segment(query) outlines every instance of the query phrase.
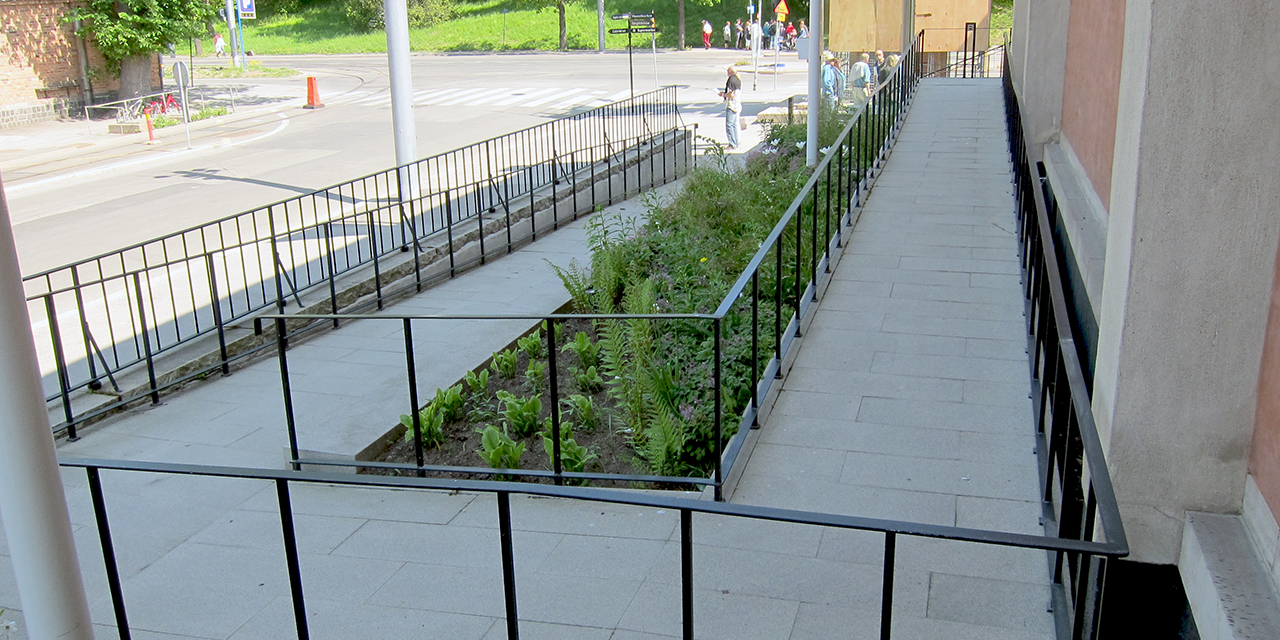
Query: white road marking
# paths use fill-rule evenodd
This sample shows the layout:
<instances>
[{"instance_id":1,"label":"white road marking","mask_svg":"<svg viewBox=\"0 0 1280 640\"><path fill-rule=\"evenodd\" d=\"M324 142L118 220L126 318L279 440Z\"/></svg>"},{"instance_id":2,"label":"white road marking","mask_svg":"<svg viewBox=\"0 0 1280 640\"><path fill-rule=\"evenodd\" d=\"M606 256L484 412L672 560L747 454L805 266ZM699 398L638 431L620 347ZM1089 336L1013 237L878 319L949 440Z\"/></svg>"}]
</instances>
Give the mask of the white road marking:
<instances>
[{"instance_id":1,"label":"white road marking","mask_svg":"<svg viewBox=\"0 0 1280 640\"><path fill-rule=\"evenodd\" d=\"M511 97L494 103L493 106L506 106L521 102L533 97L543 95L552 92L562 90L558 88L545 88L528 92L522 95L514 95Z\"/></svg>"},{"instance_id":2,"label":"white road marking","mask_svg":"<svg viewBox=\"0 0 1280 640\"><path fill-rule=\"evenodd\" d=\"M567 97L587 90L583 88L575 88L560 94L554 94L523 103L518 106L533 107L558 99Z\"/></svg>"}]
</instances>

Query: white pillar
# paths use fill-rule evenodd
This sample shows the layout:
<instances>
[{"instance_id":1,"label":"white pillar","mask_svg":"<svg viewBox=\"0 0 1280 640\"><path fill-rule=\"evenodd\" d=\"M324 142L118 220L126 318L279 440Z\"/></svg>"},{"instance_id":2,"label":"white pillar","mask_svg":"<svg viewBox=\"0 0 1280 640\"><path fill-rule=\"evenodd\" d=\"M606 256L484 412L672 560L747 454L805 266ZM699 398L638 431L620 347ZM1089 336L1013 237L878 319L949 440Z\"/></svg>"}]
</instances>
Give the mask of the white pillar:
<instances>
[{"instance_id":1,"label":"white pillar","mask_svg":"<svg viewBox=\"0 0 1280 640\"><path fill-rule=\"evenodd\" d=\"M598 22L598 51L602 52L605 51L606 25L605 20L605 9L604 0L597 0Z\"/></svg>"},{"instance_id":2,"label":"white pillar","mask_svg":"<svg viewBox=\"0 0 1280 640\"><path fill-rule=\"evenodd\" d=\"M237 53L239 40L236 27L236 14L237 8L235 0L225 0L226 24L228 30L226 41L230 49L230 54L233 65L237 64L238 57Z\"/></svg>"},{"instance_id":3,"label":"white pillar","mask_svg":"<svg viewBox=\"0 0 1280 640\"><path fill-rule=\"evenodd\" d=\"M0 512L29 637L68 640L92 640L94 636L45 402L10 220L0 180L0 443Z\"/></svg>"},{"instance_id":4,"label":"white pillar","mask_svg":"<svg viewBox=\"0 0 1280 640\"><path fill-rule=\"evenodd\" d=\"M383 0L388 56L396 161L399 166L419 160L416 145L416 125L413 113L413 94L410 59L410 49L406 0Z\"/></svg>"},{"instance_id":5,"label":"white pillar","mask_svg":"<svg viewBox=\"0 0 1280 640\"><path fill-rule=\"evenodd\" d=\"M824 26L821 20L824 12L823 0L812 0L810 4L809 33L808 90L806 160L809 167L817 166L819 145L818 136L818 123L821 97L820 92Z\"/></svg>"}]
</instances>

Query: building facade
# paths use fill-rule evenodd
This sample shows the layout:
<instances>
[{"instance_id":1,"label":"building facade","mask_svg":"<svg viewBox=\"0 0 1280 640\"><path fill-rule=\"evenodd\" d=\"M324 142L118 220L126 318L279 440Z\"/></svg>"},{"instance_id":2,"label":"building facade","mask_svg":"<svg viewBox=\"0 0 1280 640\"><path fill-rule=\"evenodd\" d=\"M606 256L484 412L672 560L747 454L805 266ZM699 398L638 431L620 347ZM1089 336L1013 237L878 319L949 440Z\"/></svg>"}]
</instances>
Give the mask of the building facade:
<instances>
[{"instance_id":1,"label":"building facade","mask_svg":"<svg viewBox=\"0 0 1280 640\"><path fill-rule=\"evenodd\" d=\"M1246 599L1280 626L1275 594L1280 578L1276 555L1280 492L1280 294L1277 284L1277 247L1280 235L1280 185L1271 164L1280 152L1280 69L1266 62L1280 52L1280 4L1266 0L1214 3L1195 0L1016 0L1009 63L1023 110L1025 129L1056 207L1059 240L1066 254L1078 327L1090 369L1094 416L1104 443L1135 562L1177 567L1202 638L1219 637L1244 623L1239 608Z\"/></svg>"}]
</instances>

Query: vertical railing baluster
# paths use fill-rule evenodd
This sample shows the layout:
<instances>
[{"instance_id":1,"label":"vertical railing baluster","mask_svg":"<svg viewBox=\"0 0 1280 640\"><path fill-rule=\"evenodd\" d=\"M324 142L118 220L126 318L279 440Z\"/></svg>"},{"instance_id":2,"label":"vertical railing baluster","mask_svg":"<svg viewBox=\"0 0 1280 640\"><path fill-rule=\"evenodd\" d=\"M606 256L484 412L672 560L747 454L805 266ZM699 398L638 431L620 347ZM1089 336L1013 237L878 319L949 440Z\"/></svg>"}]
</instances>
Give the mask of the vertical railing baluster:
<instances>
[{"instance_id":1,"label":"vertical railing baluster","mask_svg":"<svg viewBox=\"0 0 1280 640\"><path fill-rule=\"evenodd\" d=\"M403 334L405 345L406 365L412 424L416 464L419 468L417 472L418 477L425 477L425 472L422 468L425 463L420 409L416 375L416 362L414 354L414 346L410 318L403 318Z\"/></svg>"},{"instance_id":2,"label":"vertical railing baluster","mask_svg":"<svg viewBox=\"0 0 1280 640\"><path fill-rule=\"evenodd\" d=\"M693 554L692 531L692 511L686 508L680 510L681 522L681 566L682 616L683 636L684 640L694 640L693 595Z\"/></svg>"},{"instance_id":3,"label":"vertical railing baluster","mask_svg":"<svg viewBox=\"0 0 1280 640\"><path fill-rule=\"evenodd\" d=\"M556 320L548 317L545 322L547 330L549 388L551 409L551 421L553 445L552 457L553 463L554 481L556 485L563 485L561 450L561 420L559 406L559 396L557 374L557 347L555 336Z\"/></svg>"},{"instance_id":4,"label":"vertical railing baluster","mask_svg":"<svg viewBox=\"0 0 1280 640\"><path fill-rule=\"evenodd\" d=\"M68 425L68 440L73 441L78 440L75 426L74 413L71 406L69 376L62 345L61 332L58 324L56 307L52 292L44 295L46 315L49 323L51 342L53 349L61 402L65 419Z\"/></svg>"},{"instance_id":5,"label":"vertical railing baluster","mask_svg":"<svg viewBox=\"0 0 1280 640\"><path fill-rule=\"evenodd\" d=\"M455 251L453 235L453 220L452 203L450 191L447 187L444 192L447 238L448 242L450 273L450 277L454 277L456 274Z\"/></svg>"},{"instance_id":6,"label":"vertical railing baluster","mask_svg":"<svg viewBox=\"0 0 1280 640\"><path fill-rule=\"evenodd\" d=\"M752 273L752 316L751 322L752 332L752 356L751 361L752 365L751 384L753 416L752 428L760 427L759 415L760 411L759 390L760 379L759 366L759 266Z\"/></svg>"},{"instance_id":7,"label":"vertical railing baluster","mask_svg":"<svg viewBox=\"0 0 1280 640\"><path fill-rule=\"evenodd\" d=\"M774 248L776 260L774 307L775 322L774 324L775 358L778 364L775 373L775 379L783 379L781 341L782 327L782 300L783 276L782 272L783 262L783 240L780 233Z\"/></svg>"},{"instance_id":8,"label":"vertical railing baluster","mask_svg":"<svg viewBox=\"0 0 1280 640\"><path fill-rule=\"evenodd\" d=\"M297 543L288 484L284 478L276 478L276 486L284 546L289 576L292 602L298 640L309 640L309 631L306 615Z\"/></svg>"},{"instance_id":9,"label":"vertical railing baluster","mask_svg":"<svg viewBox=\"0 0 1280 640\"><path fill-rule=\"evenodd\" d=\"M153 406L160 403L158 386L145 311L145 305L142 292L140 274L136 271L131 275L134 284L136 304L140 328L140 336L142 340L144 354L148 376L150 394Z\"/></svg>"},{"instance_id":10,"label":"vertical railing baluster","mask_svg":"<svg viewBox=\"0 0 1280 640\"><path fill-rule=\"evenodd\" d=\"M510 514L509 493L505 491L498 491L497 496L497 504L499 517L500 539L503 573L507 632L508 640L518 640L519 636L516 587L515 582L511 518Z\"/></svg>"},{"instance_id":11,"label":"vertical railing baluster","mask_svg":"<svg viewBox=\"0 0 1280 640\"><path fill-rule=\"evenodd\" d=\"M881 640L891 640L893 590L896 553L896 532L885 532L884 561L882 587L882 598L880 636Z\"/></svg>"},{"instance_id":12,"label":"vertical railing baluster","mask_svg":"<svg viewBox=\"0 0 1280 640\"><path fill-rule=\"evenodd\" d=\"M714 394L715 484L714 495L716 502L723 501L723 487L724 481L722 473L723 433L722 420L722 357L723 351L721 341L721 319L716 317L713 321L713 348L714 370L713 378Z\"/></svg>"},{"instance_id":13,"label":"vertical railing baluster","mask_svg":"<svg viewBox=\"0 0 1280 640\"><path fill-rule=\"evenodd\" d=\"M287 330L286 321L282 318L277 318L275 322L277 349L282 386L285 414L290 446L292 469L297 471L302 469L298 462L299 454L290 381L287 360Z\"/></svg>"},{"instance_id":14,"label":"vertical railing baluster","mask_svg":"<svg viewBox=\"0 0 1280 640\"><path fill-rule=\"evenodd\" d=\"M337 317L338 307L336 284L336 265L333 248L332 237L331 223L327 221L323 223L323 233L326 251L323 264L327 265L328 273L331 313L335 316L332 320L332 324L335 329L339 328L339 321Z\"/></svg>"},{"instance_id":15,"label":"vertical railing baluster","mask_svg":"<svg viewBox=\"0 0 1280 640\"><path fill-rule=\"evenodd\" d=\"M228 354L225 331L215 269L215 265L212 254L206 254L206 268L210 287L211 307L218 341L222 372L224 376L230 374Z\"/></svg>"},{"instance_id":16,"label":"vertical railing baluster","mask_svg":"<svg viewBox=\"0 0 1280 640\"><path fill-rule=\"evenodd\" d=\"M108 584L112 602L118 634L120 640L130 640L131 636L115 552L98 469L98 467L86 467L89 488L91 495Z\"/></svg>"}]
</instances>

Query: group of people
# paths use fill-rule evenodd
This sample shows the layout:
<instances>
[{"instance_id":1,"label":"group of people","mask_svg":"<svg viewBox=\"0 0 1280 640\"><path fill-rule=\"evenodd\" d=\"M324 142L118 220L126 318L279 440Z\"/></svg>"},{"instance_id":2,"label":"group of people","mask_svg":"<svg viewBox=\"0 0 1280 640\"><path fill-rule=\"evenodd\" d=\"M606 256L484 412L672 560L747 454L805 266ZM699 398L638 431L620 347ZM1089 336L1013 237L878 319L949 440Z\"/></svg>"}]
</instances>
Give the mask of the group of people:
<instances>
[{"instance_id":1,"label":"group of people","mask_svg":"<svg viewBox=\"0 0 1280 640\"><path fill-rule=\"evenodd\" d=\"M851 64L848 75L844 72L840 60L829 52L825 54L825 63L822 68L821 83L823 96L832 105L843 103L859 104L875 91L877 87L887 82L892 71L899 61L899 56L893 55L886 58L885 53L878 49L874 54L862 53L857 61Z\"/></svg>"},{"instance_id":2,"label":"group of people","mask_svg":"<svg viewBox=\"0 0 1280 640\"><path fill-rule=\"evenodd\" d=\"M825 53L821 73L821 85L823 97L832 106L844 103L859 105L878 88L886 82L901 59L895 54L887 57L881 49L873 53L862 53L856 62L851 63L848 75L842 67L841 60L829 52ZM726 104L726 132L729 149L738 148L740 128L744 128L741 118L742 105L740 95L743 86L734 66L727 67L728 78L720 96ZM704 44L709 47L710 33L704 27Z\"/></svg>"},{"instance_id":3,"label":"group of people","mask_svg":"<svg viewBox=\"0 0 1280 640\"><path fill-rule=\"evenodd\" d=\"M795 50L797 38L808 36L808 29L803 20L799 21L799 27L794 23L783 23L776 20L767 22L762 25L756 20L745 23L740 19L733 23L727 20L721 30L723 48L752 49L752 42L758 40L762 49ZM711 49L714 30L712 24L704 19L702 25L704 49Z\"/></svg>"}]
</instances>

